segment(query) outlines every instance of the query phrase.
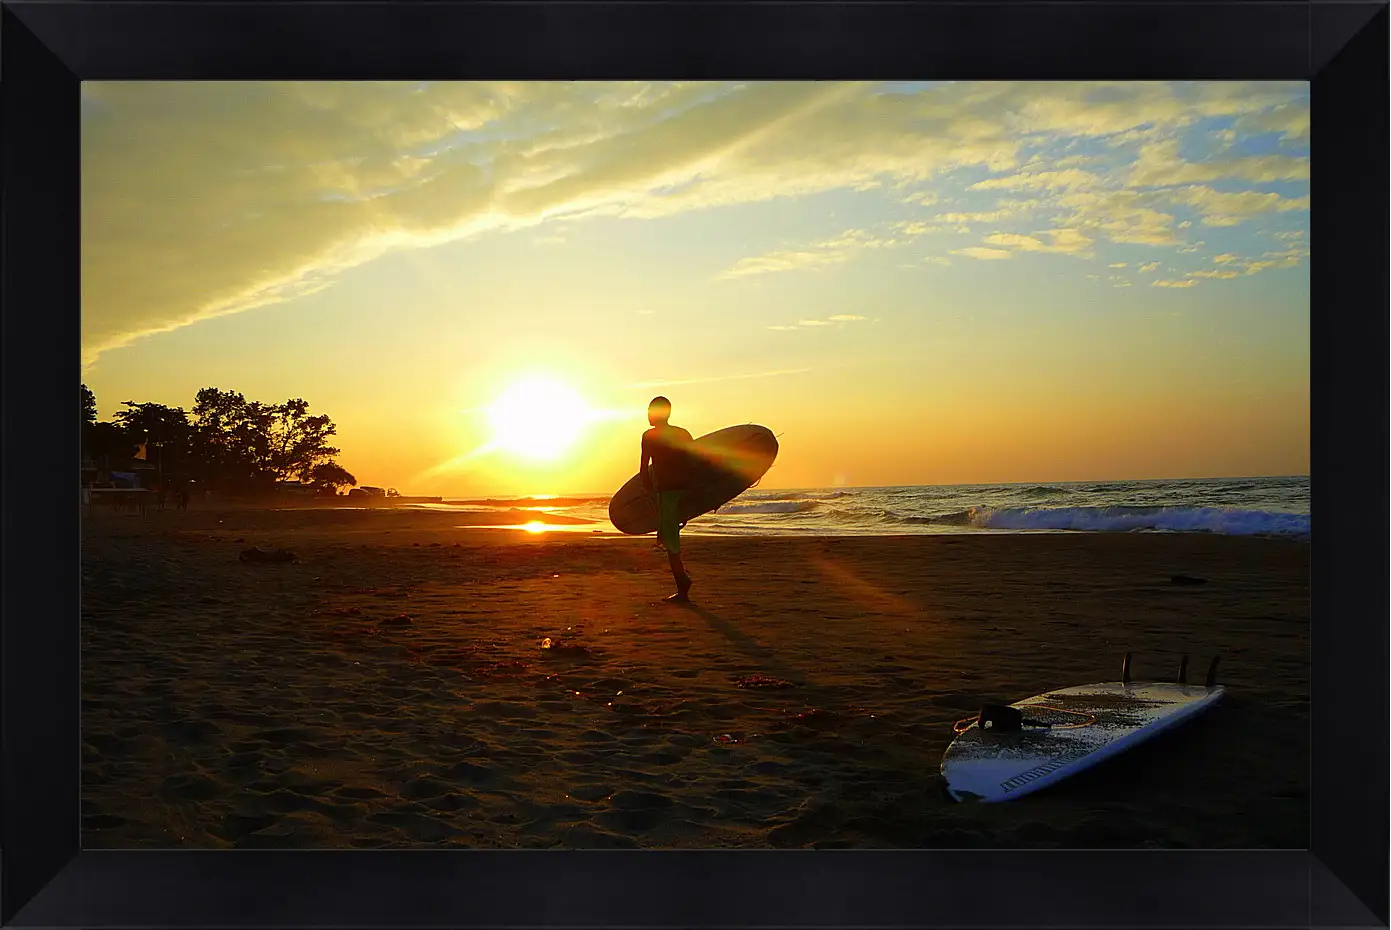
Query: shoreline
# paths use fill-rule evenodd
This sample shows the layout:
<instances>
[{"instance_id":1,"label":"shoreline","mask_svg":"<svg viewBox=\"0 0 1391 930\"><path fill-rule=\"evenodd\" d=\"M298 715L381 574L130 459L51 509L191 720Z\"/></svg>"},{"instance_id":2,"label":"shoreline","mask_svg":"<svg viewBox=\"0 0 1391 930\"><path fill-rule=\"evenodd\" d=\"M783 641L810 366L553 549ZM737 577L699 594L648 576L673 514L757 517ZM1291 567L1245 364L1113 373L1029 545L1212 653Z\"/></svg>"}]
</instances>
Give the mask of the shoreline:
<instances>
[{"instance_id":1,"label":"shoreline","mask_svg":"<svg viewBox=\"0 0 1391 930\"><path fill-rule=\"evenodd\" d=\"M685 557L696 584L690 609L662 603L672 582L653 538L577 532L500 534L458 524L461 514L387 508L352 511L221 510L102 516L83 527L83 844L95 848L378 848L387 846L737 848L1107 847L1300 847L1307 844L1309 543L1292 540L1172 533L991 533L816 537L686 535ZM1199 666L1218 651L1230 697L1208 717L1047 791L1007 805L951 805L935 776L954 722L988 701L1014 701L1055 687L1115 679L1123 651L1134 651L1136 677L1172 677L1182 650ZM236 553L250 545L292 548L297 563L242 565ZM1175 574L1202 578L1196 587L1171 583Z\"/></svg>"},{"instance_id":2,"label":"shoreline","mask_svg":"<svg viewBox=\"0 0 1391 930\"><path fill-rule=\"evenodd\" d=\"M388 514L402 520L444 524L454 528L521 528L529 524L550 526L554 531L578 532L587 529L595 535L627 537L606 521L529 508L441 510L414 504L367 506L348 505L220 504L193 507L181 514L170 506L161 512L151 507L143 517L128 512L94 511L83 523L102 526L106 521L145 520L176 521L185 528L205 528L211 518L223 524L230 516L235 526L257 524L253 516L249 524L245 515L292 515L299 521L309 516L309 526L324 526L319 517L338 514L342 521L368 521ZM708 528L695 521L682 530L682 538L793 539L969 538L979 536L1089 536L1112 537L1137 536L1258 539L1310 544L1311 534L1275 533L1224 533L1208 530L1134 529L1118 530L980 527L949 524L911 529L874 528L862 530L848 529L767 527ZM446 501L442 506L453 508L454 504ZM289 521L288 516L272 518ZM656 534L643 534L651 540Z\"/></svg>"}]
</instances>

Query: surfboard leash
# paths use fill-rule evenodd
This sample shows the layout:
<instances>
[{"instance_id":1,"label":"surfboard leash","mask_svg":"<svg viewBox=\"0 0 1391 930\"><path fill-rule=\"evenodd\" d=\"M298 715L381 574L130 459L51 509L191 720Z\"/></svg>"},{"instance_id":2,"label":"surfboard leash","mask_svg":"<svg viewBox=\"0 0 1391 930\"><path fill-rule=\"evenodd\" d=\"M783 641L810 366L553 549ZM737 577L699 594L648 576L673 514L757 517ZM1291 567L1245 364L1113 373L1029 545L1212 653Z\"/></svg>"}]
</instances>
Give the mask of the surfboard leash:
<instances>
[{"instance_id":1,"label":"surfboard leash","mask_svg":"<svg viewBox=\"0 0 1391 930\"><path fill-rule=\"evenodd\" d=\"M1029 708L1042 709L1087 719L1077 723L1065 724L1052 723L1025 717L1020 709L1005 705L985 705L976 717L962 718L953 725L954 733L959 735L974 726L978 726L981 730L989 729L1004 732L1019 732L1025 725L1042 729L1075 729L1093 725L1098 720L1094 714L1064 709L1046 705L1030 704Z\"/></svg>"}]
</instances>

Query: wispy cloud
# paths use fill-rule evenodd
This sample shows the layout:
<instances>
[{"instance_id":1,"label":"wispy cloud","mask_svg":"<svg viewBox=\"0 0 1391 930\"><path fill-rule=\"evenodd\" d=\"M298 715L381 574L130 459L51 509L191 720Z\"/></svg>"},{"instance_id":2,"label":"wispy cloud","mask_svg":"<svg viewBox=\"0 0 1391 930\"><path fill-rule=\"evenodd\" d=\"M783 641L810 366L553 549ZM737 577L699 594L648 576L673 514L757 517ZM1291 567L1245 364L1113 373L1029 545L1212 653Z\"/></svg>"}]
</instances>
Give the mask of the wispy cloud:
<instances>
[{"instance_id":1,"label":"wispy cloud","mask_svg":"<svg viewBox=\"0 0 1391 930\"><path fill-rule=\"evenodd\" d=\"M1178 245L1180 241L1174 230L1174 216L1155 208L1156 202L1153 198L1139 192L1121 189L1074 190L1058 199L1059 206L1070 212L1065 221L1067 225L1119 243L1164 246Z\"/></svg>"},{"instance_id":2,"label":"wispy cloud","mask_svg":"<svg viewBox=\"0 0 1391 930\"><path fill-rule=\"evenodd\" d=\"M725 279L732 279L763 274L822 268L848 261L851 256L846 250L812 248L801 250L781 250L742 259L718 277Z\"/></svg>"},{"instance_id":3,"label":"wispy cloud","mask_svg":"<svg viewBox=\"0 0 1391 930\"><path fill-rule=\"evenodd\" d=\"M1308 139L1310 128L1310 112L1308 106L1292 103L1284 103L1266 110L1248 114L1238 118L1232 131L1234 135L1238 133L1244 134L1277 133L1286 141L1302 141Z\"/></svg>"},{"instance_id":4,"label":"wispy cloud","mask_svg":"<svg viewBox=\"0 0 1391 930\"><path fill-rule=\"evenodd\" d=\"M989 246L1013 249L1021 251L1074 254L1084 253L1093 245L1094 240L1075 229L1064 228L1047 230L1037 235L1047 236L1050 241L1045 242L1034 236L1006 233L996 233L985 237L984 242Z\"/></svg>"},{"instance_id":5,"label":"wispy cloud","mask_svg":"<svg viewBox=\"0 0 1391 930\"><path fill-rule=\"evenodd\" d=\"M751 373L744 373L680 379L660 379L631 383L625 387L632 389L652 389L673 386L679 386L737 380L764 378L800 374L810 372L812 368L797 368L795 369L782 369Z\"/></svg>"},{"instance_id":6,"label":"wispy cloud","mask_svg":"<svg viewBox=\"0 0 1391 930\"><path fill-rule=\"evenodd\" d=\"M856 314L834 314L825 319L800 319L796 325L773 325L765 328L777 331L793 331L804 328L810 328L834 326L850 323L869 321L868 317Z\"/></svg>"},{"instance_id":7,"label":"wispy cloud","mask_svg":"<svg viewBox=\"0 0 1391 930\"><path fill-rule=\"evenodd\" d=\"M1097 187L1101 180L1095 173L1074 169L1026 172L1008 176L983 180L971 186L974 190L1061 189L1090 188Z\"/></svg>"},{"instance_id":8,"label":"wispy cloud","mask_svg":"<svg viewBox=\"0 0 1391 930\"><path fill-rule=\"evenodd\" d=\"M865 229L849 229L831 238L796 249L784 249L742 259L718 276L722 279L731 279L755 275L799 270L818 269L848 261L861 251L900 244L900 240L878 235Z\"/></svg>"},{"instance_id":9,"label":"wispy cloud","mask_svg":"<svg viewBox=\"0 0 1391 930\"><path fill-rule=\"evenodd\" d=\"M996 260L1009 258L1013 253L1009 250L1005 249L981 247L967 247L962 249L952 250L952 254L983 260Z\"/></svg>"},{"instance_id":10,"label":"wispy cloud","mask_svg":"<svg viewBox=\"0 0 1391 930\"><path fill-rule=\"evenodd\" d=\"M1196 281L1189 279L1183 280L1156 280L1152 282L1152 286L1167 288L1187 288L1195 286Z\"/></svg>"},{"instance_id":11,"label":"wispy cloud","mask_svg":"<svg viewBox=\"0 0 1391 930\"><path fill-rule=\"evenodd\" d=\"M1308 211L1310 204L1310 197L1287 198L1272 192L1250 191L1233 192L1219 191L1207 186L1195 185L1172 191L1169 195L1173 201L1192 207L1202 216L1202 224L1209 226L1234 226L1259 214L1273 212Z\"/></svg>"},{"instance_id":12,"label":"wispy cloud","mask_svg":"<svg viewBox=\"0 0 1391 930\"><path fill-rule=\"evenodd\" d=\"M1180 158L1178 141L1167 139L1143 147L1129 172L1127 183L1129 187L1159 187L1225 180L1238 180L1261 183L1308 180L1308 158L1273 154L1267 155L1218 158L1203 162L1190 162Z\"/></svg>"},{"instance_id":13,"label":"wispy cloud","mask_svg":"<svg viewBox=\"0 0 1391 930\"><path fill-rule=\"evenodd\" d=\"M1138 271L1141 273L1151 273L1160 267L1160 262L1156 261L1152 261L1139 266Z\"/></svg>"}]
</instances>

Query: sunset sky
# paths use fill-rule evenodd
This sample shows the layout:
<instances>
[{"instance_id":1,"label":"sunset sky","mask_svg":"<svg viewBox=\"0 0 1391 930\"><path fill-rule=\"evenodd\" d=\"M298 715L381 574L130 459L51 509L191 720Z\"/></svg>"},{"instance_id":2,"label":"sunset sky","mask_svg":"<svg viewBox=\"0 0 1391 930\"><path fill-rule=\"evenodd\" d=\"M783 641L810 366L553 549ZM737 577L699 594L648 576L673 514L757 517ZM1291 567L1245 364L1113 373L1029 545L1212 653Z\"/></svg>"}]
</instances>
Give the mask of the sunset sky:
<instances>
[{"instance_id":1,"label":"sunset sky","mask_svg":"<svg viewBox=\"0 0 1391 930\"><path fill-rule=\"evenodd\" d=\"M735 423L758 422L781 434L781 453L763 488L1305 474L1309 463L1309 112L1307 83L621 83L87 83L83 92L83 376L108 419L125 399L191 407L196 390L212 385L272 403L300 396L339 425L340 462L363 483L443 495L608 492L635 472L647 401L657 392L673 399L673 421L697 435ZM556 427L540 437L526 426L539 402Z\"/></svg>"}]
</instances>

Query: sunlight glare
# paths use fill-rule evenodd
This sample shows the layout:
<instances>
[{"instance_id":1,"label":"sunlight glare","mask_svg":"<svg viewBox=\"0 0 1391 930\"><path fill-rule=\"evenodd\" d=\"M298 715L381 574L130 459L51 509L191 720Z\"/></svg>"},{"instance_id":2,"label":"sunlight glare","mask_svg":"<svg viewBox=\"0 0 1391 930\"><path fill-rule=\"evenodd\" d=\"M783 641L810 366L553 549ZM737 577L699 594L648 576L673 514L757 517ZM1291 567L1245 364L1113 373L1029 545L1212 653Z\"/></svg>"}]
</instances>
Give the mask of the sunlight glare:
<instances>
[{"instance_id":1,"label":"sunlight glare","mask_svg":"<svg viewBox=\"0 0 1391 930\"><path fill-rule=\"evenodd\" d=\"M543 461L553 460L570 448L593 418L593 413L586 402L568 386L549 378L533 378L515 383L488 408L487 413L492 430L492 446L528 459Z\"/></svg>"}]
</instances>

